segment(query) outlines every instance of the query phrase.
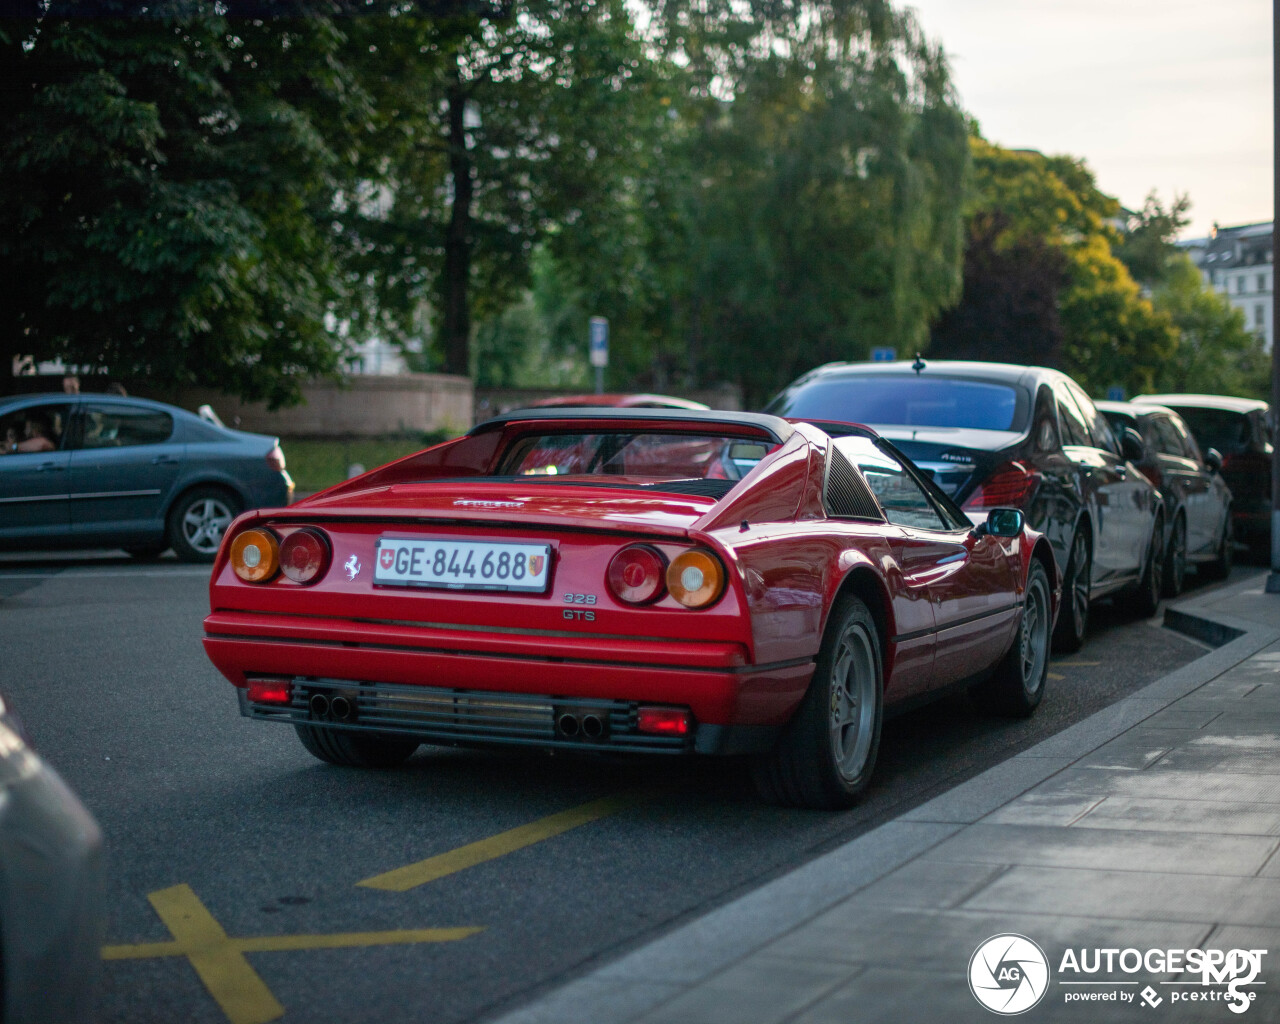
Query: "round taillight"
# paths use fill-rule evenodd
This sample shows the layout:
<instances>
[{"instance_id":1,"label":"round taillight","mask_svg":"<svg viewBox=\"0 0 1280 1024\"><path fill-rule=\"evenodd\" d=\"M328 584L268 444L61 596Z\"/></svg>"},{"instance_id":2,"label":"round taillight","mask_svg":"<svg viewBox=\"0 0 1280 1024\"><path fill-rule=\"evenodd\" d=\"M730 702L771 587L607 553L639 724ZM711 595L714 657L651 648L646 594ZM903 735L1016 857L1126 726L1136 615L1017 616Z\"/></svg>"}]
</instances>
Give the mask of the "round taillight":
<instances>
[{"instance_id":1,"label":"round taillight","mask_svg":"<svg viewBox=\"0 0 1280 1024\"><path fill-rule=\"evenodd\" d=\"M724 588L724 571L718 559L709 551L694 549L679 554L671 563L666 572L666 585L672 596L680 603L690 608L701 608L709 605L719 598Z\"/></svg>"},{"instance_id":2,"label":"round taillight","mask_svg":"<svg viewBox=\"0 0 1280 1024\"><path fill-rule=\"evenodd\" d=\"M279 566L279 543L274 534L263 528L251 528L238 533L232 541L230 549L230 561L236 576L246 582L260 583L269 581L276 573Z\"/></svg>"},{"instance_id":3,"label":"round taillight","mask_svg":"<svg viewBox=\"0 0 1280 1024\"><path fill-rule=\"evenodd\" d=\"M660 551L647 545L632 545L618 552L610 562L607 573L607 581L610 591L620 600L630 604L647 604L663 596L666 570L666 560Z\"/></svg>"},{"instance_id":4,"label":"round taillight","mask_svg":"<svg viewBox=\"0 0 1280 1024\"><path fill-rule=\"evenodd\" d=\"M286 577L296 583L309 584L318 581L327 570L330 559L330 549L326 538L319 530L304 527L292 533L281 542L279 556L281 570Z\"/></svg>"}]
</instances>

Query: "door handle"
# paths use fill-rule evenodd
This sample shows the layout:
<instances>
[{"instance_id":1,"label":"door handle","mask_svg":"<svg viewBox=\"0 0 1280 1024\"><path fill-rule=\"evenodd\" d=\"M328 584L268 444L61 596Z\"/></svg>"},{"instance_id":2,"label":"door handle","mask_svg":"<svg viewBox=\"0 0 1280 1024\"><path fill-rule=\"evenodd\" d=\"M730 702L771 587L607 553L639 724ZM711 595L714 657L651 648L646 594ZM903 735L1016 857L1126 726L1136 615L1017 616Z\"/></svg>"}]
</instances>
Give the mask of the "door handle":
<instances>
[{"instance_id":1,"label":"door handle","mask_svg":"<svg viewBox=\"0 0 1280 1024\"><path fill-rule=\"evenodd\" d=\"M47 471L52 472L64 471L65 467L57 462L47 462L40 465L36 468L36 472L43 472Z\"/></svg>"},{"instance_id":2,"label":"door handle","mask_svg":"<svg viewBox=\"0 0 1280 1024\"><path fill-rule=\"evenodd\" d=\"M151 465L164 465L177 464L178 460L172 456L164 455L154 457L151 461Z\"/></svg>"}]
</instances>

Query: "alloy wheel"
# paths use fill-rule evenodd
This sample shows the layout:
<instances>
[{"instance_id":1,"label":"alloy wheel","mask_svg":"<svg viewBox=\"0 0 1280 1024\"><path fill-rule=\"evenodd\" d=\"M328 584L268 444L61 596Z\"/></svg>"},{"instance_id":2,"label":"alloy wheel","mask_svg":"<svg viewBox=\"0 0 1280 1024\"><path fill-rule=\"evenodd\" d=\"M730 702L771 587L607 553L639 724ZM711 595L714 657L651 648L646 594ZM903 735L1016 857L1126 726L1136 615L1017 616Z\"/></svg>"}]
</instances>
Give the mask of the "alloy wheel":
<instances>
[{"instance_id":1,"label":"alloy wheel","mask_svg":"<svg viewBox=\"0 0 1280 1024\"><path fill-rule=\"evenodd\" d=\"M830 741L833 758L842 776L850 780L856 779L865 769L874 740L877 694L876 662L872 644L863 624L855 622L840 637L832 666L830 709Z\"/></svg>"}]
</instances>

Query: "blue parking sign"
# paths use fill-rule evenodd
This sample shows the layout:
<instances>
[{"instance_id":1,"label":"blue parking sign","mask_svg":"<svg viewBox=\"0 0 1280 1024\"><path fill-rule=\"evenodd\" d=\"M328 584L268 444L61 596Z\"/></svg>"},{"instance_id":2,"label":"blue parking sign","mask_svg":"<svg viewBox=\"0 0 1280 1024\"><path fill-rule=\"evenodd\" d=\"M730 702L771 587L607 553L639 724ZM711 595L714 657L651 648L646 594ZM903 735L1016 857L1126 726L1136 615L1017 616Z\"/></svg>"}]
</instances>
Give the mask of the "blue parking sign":
<instances>
[{"instance_id":1,"label":"blue parking sign","mask_svg":"<svg viewBox=\"0 0 1280 1024\"><path fill-rule=\"evenodd\" d=\"M607 318L596 316L590 319L589 346L589 361L591 366L601 368L608 366L608 347L609 325Z\"/></svg>"},{"instance_id":2,"label":"blue parking sign","mask_svg":"<svg viewBox=\"0 0 1280 1024\"><path fill-rule=\"evenodd\" d=\"M896 360L896 348L890 347L879 347L871 349L871 360L874 362L890 362Z\"/></svg>"}]
</instances>

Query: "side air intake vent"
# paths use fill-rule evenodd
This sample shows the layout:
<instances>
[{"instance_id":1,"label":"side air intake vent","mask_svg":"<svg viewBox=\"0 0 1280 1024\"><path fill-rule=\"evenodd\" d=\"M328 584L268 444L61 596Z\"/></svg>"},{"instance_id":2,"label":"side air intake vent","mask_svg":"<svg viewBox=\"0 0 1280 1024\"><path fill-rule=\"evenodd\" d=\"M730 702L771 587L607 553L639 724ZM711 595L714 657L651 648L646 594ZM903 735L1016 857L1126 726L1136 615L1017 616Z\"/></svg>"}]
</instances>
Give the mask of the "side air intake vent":
<instances>
[{"instance_id":1,"label":"side air intake vent","mask_svg":"<svg viewBox=\"0 0 1280 1024\"><path fill-rule=\"evenodd\" d=\"M828 450L828 468L824 500L828 516L835 518L850 518L883 521L883 516L871 491L861 476L833 443Z\"/></svg>"}]
</instances>

